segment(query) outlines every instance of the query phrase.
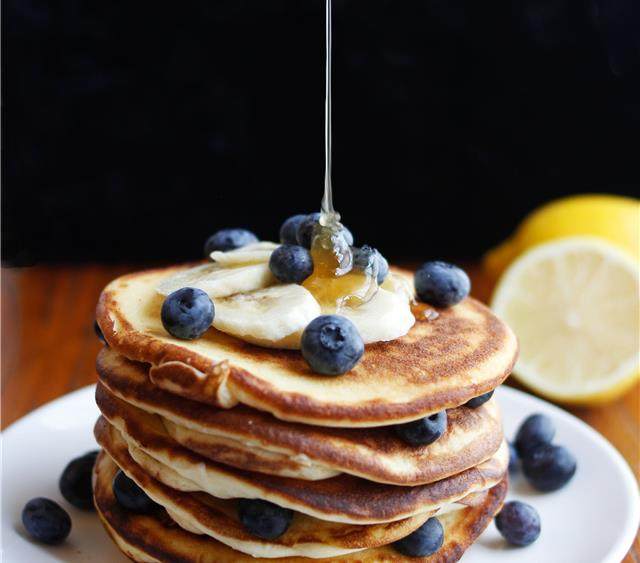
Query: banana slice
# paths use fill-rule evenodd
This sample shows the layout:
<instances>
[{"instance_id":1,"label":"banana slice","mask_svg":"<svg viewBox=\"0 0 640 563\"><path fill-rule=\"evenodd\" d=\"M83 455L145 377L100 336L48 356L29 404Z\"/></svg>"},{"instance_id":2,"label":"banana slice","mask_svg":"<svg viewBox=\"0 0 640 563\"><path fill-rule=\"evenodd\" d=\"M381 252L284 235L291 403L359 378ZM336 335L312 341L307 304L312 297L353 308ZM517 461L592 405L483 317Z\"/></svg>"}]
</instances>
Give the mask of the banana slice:
<instances>
[{"instance_id":1,"label":"banana slice","mask_svg":"<svg viewBox=\"0 0 640 563\"><path fill-rule=\"evenodd\" d=\"M379 287L375 296L368 302L357 307L346 307L340 310L340 314L350 319L356 326L365 344L381 341L389 341L405 335L415 323L415 318L411 311L409 301L404 293L396 293Z\"/></svg>"},{"instance_id":2,"label":"banana slice","mask_svg":"<svg viewBox=\"0 0 640 563\"><path fill-rule=\"evenodd\" d=\"M203 290L212 298L224 297L243 292L248 292L267 287L276 281L270 271L268 263L255 264L230 268L223 267L216 263L198 266L179 273L161 282L156 289L161 295L167 295L183 287L195 287Z\"/></svg>"},{"instance_id":3,"label":"banana slice","mask_svg":"<svg viewBox=\"0 0 640 563\"><path fill-rule=\"evenodd\" d=\"M389 273L386 279L380 287L384 289L400 295L409 301L413 301L415 298L415 293L412 280L406 276L394 273Z\"/></svg>"},{"instance_id":4,"label":"banana slice","mask_svg":"<svg viewBox=\"0 0 640 563\"><path fill-rule=\"evenodd\" d=\"M217 329L251 343L270 348L299 349L302 332L310 321L321 314L320 306L311 293L300 285L288 284L274 286L251 292L241 293L228 297L215 300L215 315L213 326Z\"/></svg>"},{"instance_id":5,"label":"banana slice","mask_svg":"<svg viewBox=\"0 0 640 563\"><path fill-rule=\"evenodd\" d=\"M215 251L210 254L212 260L221 265L226 267L262 263L268 263L272 253L279 245L273 242L265 241L254 243L229 251Z\"/></svg>"}]
</instances>

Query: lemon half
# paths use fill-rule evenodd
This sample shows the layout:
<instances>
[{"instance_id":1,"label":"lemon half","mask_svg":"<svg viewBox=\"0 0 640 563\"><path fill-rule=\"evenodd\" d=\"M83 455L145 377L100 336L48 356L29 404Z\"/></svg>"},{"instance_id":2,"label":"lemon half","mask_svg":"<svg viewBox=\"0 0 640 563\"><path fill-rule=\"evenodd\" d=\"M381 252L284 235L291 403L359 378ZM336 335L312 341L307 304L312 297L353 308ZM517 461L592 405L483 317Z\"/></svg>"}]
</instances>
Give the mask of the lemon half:
<instances>
[{"instance_id":1,"label":"lemon half","mask_svg":"<svg viewBox=\"0 0 640 563\"><path fill-rule=\"evenodd\" d=\"M638 264L631 255L600 239L587 237L570 237L536 246L516 259L506 271L494 293L491 308L513 328L520 341L520 357L514 371L516 378L540 394L560 402L594 404L610 400L626 391L638 379L640 368L640 289Z\"/></svg>"}]
</instances>

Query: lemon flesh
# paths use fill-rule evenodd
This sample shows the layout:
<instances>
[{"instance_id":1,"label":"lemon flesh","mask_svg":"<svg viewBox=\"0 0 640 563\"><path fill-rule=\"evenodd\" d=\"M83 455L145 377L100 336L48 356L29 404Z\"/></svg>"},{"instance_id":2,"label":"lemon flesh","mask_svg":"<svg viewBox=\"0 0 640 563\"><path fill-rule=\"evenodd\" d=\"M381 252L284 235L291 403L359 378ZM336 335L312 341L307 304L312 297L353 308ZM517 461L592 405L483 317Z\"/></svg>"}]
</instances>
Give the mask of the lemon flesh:
<instances>
[{"instance_id":1,"label":"lemon flesh","mask_svg":"<svg viewBox=\"0 0 640 563\"><path fill-rule=\"evenodd\" d=\"M536 246L514 261L503 276L494 294L491 308L513 328L520 341L520 358L514 370L516 378L540 394L560 402L592 404L608 401L623 393L639 377L640 355L640 295L638 262L626 253L598 238L572 237Z\"/></svg>"}]
</instances>

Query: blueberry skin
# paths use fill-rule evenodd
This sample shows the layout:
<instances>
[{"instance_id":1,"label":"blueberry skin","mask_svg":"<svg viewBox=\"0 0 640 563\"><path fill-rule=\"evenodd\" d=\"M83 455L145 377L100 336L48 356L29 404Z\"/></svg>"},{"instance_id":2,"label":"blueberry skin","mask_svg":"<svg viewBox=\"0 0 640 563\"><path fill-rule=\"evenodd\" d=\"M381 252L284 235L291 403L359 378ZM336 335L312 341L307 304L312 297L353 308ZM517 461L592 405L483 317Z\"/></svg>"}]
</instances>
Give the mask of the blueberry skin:
<instances>
[{"instance_id":1,"label":"blueberry skin","mask_svg":"<svg viewBox=\"0 0 640 563\"><path fill-rule=\"evenodd\" d=\"M514 441L516 449L521 458L525 457L529 451L539 445L551 443L555 434L555 426L548 416L541 414L533 414L526 418L519 428Z\"/></svg>"},{"instance_id":2,"label":"blueberry skin","mask_svg":"<svg viewBox=\"0 0 640 563\"><path fill-rule=\"evenodd\" d=\"M302 334L301 345L301 351L303 356L312 369L317 373L325 375L339 375L348 372L358 363L364 352L364 344L354 324L345 317L334 315L322 315L311 321Z\"/></svg>"},{"instance_id":3,"label":"blueberry skin","mask_svg":"<svg viewBox=\"0 0 640 563\"><path fill-rule=\"evenodd\" d=\"M470 281L465 271L454 265L440 261L431 261L424 264L415 272L414 281L416 292L420 300L436 307L447 307L457 304L469 295L471 287Z\"/></svg>"},{"instance_id":4,"label":"blueberry skin","mask_svg":"<svg viewBox=\"0 0 640 563\"><path fill-rule=\"evenodd\" d=\"M296 240L297 244L307 249L311 248L314 227L319 221L321 214L317 212L307 215L298 225L298 229L296 235Z\"/></svg>"},{"instance_id":5,"label":"blueberry skin","mask_svg":"<svg viewBox=\"0 0 640 563\"><path fill-rule=\"evenodd\" d=\"M444 530L439 520L435 517L431 517L419 528L407 536L395 542L393 545L396 550L402 554L409 557L423 557L431 555L437 552L443 544L444 540Z\"/></svg>"},{"instance_id":6,"label":"blueberry skin","mask_svg":"<svg viewBox=\"0 0 640 563\"><path fill-rule=\"evenodd\" d=\"M89 452L83 456L73 459L65 468L59 480L59 488L62 495L68 502L77 508L84 510L92 510L94 507L93 503L92 476L93 467L97 456L97 452Z\"/></svg>"},{"instance_id":7,"label":"blueberry skin","mask_svg":"<svg viewBox=\"0 0 640 563\"><path fill-rule=\"evenodd\" d=\"M37 540L43 543L52 545L60 543L66 539L70 532L71 528L71 520L67 512L54 501L44 498L39 497L31 500L26 504L22 512L22 522L28 533Z\"/></svg>"},{"instance_id":8,"label":"blueberry skin","mask_svg":"<svg viewBox=\"0 0 640 563\"><path fill-rule=\"evenodd\" d=\"M508 470L510 474L516 474L520 467L520 459L517 451L513 443L509 441L508 447L509 445L509 459Z\"/></svg>"},{"instance_id":9,"label":"blueberry skin","mask_svg":"<svg viewBox=\"0 0 640 563\"><path fill-rule=\"evenodd\" d=\"M463 405L469 408L475 409L481 406L493 397L494 390L491 391L471 399Z\"/></svg>"},{"instance_id":10,"label":"blueberry skin","mask_svg":"<svg viewBox=\"0 0 640 563\"><path fill-rule=\"evenodd\" d=\"M500 513L496 516L495 521L496 527L507 542L513 545L523 547L531 544L540 536L541 526L540 518L536 510L531 506L525 503L518 501L512 501L505 504Z\"/></svg>"},{"instance_id":11,"label":"blueberry skin","mask_svg":"<svg viewBox=\"0 0 640 563\"><path fill-rule=\"evenodd\" d=\"M524 475L533 487L542 492L549 492L557 490L565 486L573 477L577 468L577 461L571 452L563 446L548 444L542 444L529 451L522 461L522 467Z\"/></svg>"},{"instance_id":12,"label":"blueberry skin","mask_svg":"<svg viewBox=\"0 0 640 563\"><path fill-rule=\"evenodd\" d=\"M214 251L228 251L258 242L258 239L255 234L248 230L239 228L232 228L219 230L208 238L205 244L204 252L207 257Z\"/></svg>"},{"instance_id":13,"label":"blueberry skin","mask_svg":"<svg viewBox=\"0 0 640 563\"><path fill-rule=\"evenodd\" d=\"M108 347L108 344L105 338L97 321L94 321L94 331L99 340Z\"/></svg>"},{"instance_id":14,"label":"blueberry skin","mask_svg":"<svg viewBox=\"0 0 640 563\"><path fill-rule=\"evenodd\" d=\"M114 495L120 506L132 512L140 514L148 514L154 511L158 506L136 483L120 470L113 479L112 487Z\"/></svg>"},{"instance_id":15,"label":"blueberry skin","mask_svg":"<svg viewBox=\"0 0 640 563\"><path fill-rule=\"evenodd\" d=\"M275 249L271 255L269 262L269 267L274 276L281 282L286 283L294 283L299 284L312 274L313 270L313 261L309 250L301 246L295 245L284 244Z\"/></svg>"},{"instance_id":16,"label":"blueberry skin","mask_svg":"<svg viewBox=\"0 0 640 563\"><path fill-rule=\"evenodd\" d=\"M389 272L389 266L387 261L378 250L367 245L364 245L360 248L355 248L353 251L353 267L366 272L372 268L372 262L373 260L377 261L377 281L378 285L382 284L386 278Z\"/></svg>"},{"instance_id":17,"label":"blueberry skin","mask_svg":"<svg viewBox=\"0 0 640 563\"><path fill-rule=\"evenodd\" d=\"M447 414L445 410L439 412L421 419L407 423L394 426L396 434L404 441L413 446L421 446L431 444L441 437L446 432L447 426Z\"/></svg>"},{"instance_id":18,"label":"blueberry skin","mask_svg":"<svg viewBox=\"0 0 640 563\"><path fill-rule=\"evenodd\" d=\"M172 336L182 339L195 339L204 334L211 325L215 314L215 308L209 296L201 289L187 287L177 290L166 297L161 309L161 319L164 327Z\"/></svg>"},{"instance_id":19,"label":"blueberry skin","mask_svg":"<svg viewBox=\"0 0 640 563\"><path fill-rule=\"evenodd\" d=\"M279 232L280 240L282 244L298 245L297 236L298 229L302 221L307 218L308 214L298 214L287 218L282 225Z\"/></svg>"},{"instance_id":20,"label":"blueberry skin","mask_svg":"<svg viewBox=\"0 0 640 563\"><path fill-rule=\"evenodd\" d=\"M238 513L240 521L247 531L253 535L268 540L272 540L277 538L284 534L290 525L294 515L294 511L279 506L267 501L256 499L240 499L238 502Z\"/></svg>"}]
</instances>

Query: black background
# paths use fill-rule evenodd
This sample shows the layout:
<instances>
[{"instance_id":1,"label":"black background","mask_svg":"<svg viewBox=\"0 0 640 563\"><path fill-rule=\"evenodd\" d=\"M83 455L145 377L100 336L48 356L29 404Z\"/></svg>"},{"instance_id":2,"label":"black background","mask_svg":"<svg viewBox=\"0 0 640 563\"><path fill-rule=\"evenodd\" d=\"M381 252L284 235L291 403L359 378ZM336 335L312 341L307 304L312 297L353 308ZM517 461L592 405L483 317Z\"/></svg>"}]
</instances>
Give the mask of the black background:
<instances>
[{"instance_id":1,"label":"black background","mask_svg":"<svg viewBox=\"0 0 640 563\"><path fill-rule=\"evenodd\" d=\"M321 0L204 0L196 2L154 2L4 0L3 5L3 257L5 264L23 265L49 261L185 260L199 257L205 237L222 226L245 226L267 239L275 239L279 225L289 214L318 209L323 185L323 96L324 18ZM334 180L336 206L359 242L371 242L392 258L474 257L508 235L526 212L554 197L581 192L640 194L640 3L636 0L523 0L480 2L476 0L334 0Z\"/></svg>"}]
</instances>

